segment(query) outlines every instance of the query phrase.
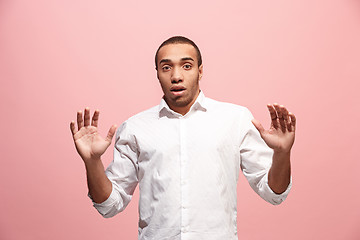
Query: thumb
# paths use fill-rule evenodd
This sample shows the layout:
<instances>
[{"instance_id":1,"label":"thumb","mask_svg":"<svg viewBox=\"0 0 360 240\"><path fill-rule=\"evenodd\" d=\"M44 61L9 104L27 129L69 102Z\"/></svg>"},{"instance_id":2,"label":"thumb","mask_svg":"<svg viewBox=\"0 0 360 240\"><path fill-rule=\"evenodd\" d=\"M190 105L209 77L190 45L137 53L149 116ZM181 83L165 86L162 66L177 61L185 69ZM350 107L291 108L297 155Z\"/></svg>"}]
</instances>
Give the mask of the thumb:
<instances>
[{"instance_id":1,"label":"thumb","mask_svg":"<svg viewBox=\"0 0 360 240\"><path fill-rule=\"evenodd\" d=\"M251 121L252 123L259 132L262 137L265 130L261 124L257 119L252 119Z\"/></svg>"},{"instance_id":2,"label":"thumb","mask_svg":"<svg viewBox=\"0 0 360 240\"><path fill-rule=\"evenodd\" d=\"M114 135L116 131L117 127L116 125L112 125L108 132L106 139L106 141L111 142Z\"/></svg>"}]
</instances>

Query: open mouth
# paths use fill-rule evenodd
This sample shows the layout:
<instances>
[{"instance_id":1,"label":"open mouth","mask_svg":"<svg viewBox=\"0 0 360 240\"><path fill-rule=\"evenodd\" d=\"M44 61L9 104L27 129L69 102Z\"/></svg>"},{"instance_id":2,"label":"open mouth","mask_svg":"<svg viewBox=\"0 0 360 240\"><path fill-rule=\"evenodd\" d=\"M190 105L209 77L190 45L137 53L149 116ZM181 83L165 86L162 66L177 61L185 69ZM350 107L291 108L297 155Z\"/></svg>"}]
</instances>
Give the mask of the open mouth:
<instances>
[{"instance_id":1,"label":"open mouth","mask_svg":"<svg viewBox=\"0 0 360 240\"><path fill-rule=\"evenodd\" d=\"M185 87L179 86L175 87L173 87L169 90L172 92L180 92L185 90Z\"/></svg>"},{"instance_id":2,"label":"open mouth","mask_svg":"<svg viewBox=\"0 0 360 240\"><path fill-rule=\"evenodd\" d=\"M186 90L184 89L175 89L170 91L174 92L180 92Z\"/></svg>"},{"instance_id":3,"label":"open mouth","mask_svg":"<svg viewBox=\"0 0 360 240\"><path fill-rule=\"evenodd\" d=\"M185 87L179 86L175 86L177 87L173 87L170 89L171 93L175 96L182 96L184 93L186 89Z\"/></svg>"}]
</instances>

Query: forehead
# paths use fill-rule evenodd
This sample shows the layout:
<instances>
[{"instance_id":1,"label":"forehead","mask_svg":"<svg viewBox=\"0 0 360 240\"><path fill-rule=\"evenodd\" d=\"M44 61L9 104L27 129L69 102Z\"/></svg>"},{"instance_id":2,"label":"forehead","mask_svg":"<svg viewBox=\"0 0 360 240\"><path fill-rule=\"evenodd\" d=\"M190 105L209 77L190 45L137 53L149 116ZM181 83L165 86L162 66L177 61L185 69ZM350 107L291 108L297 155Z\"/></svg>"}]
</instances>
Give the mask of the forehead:
<instances>
[{"instance_id":1,"label":"forehead","mask_svg":"<svg viewBox=\"0 0 360 240\"><path fill-rule=\"evenodd\" d=\"M196 63L197 61L197 54L196 50L192 45L184 43L178 43L174 44L169 44L162 47L161 48L158 53L158 63L163 59L168 59L172 61L178 61L183 58L191 57Z\"/></svg>"}]
</instances>

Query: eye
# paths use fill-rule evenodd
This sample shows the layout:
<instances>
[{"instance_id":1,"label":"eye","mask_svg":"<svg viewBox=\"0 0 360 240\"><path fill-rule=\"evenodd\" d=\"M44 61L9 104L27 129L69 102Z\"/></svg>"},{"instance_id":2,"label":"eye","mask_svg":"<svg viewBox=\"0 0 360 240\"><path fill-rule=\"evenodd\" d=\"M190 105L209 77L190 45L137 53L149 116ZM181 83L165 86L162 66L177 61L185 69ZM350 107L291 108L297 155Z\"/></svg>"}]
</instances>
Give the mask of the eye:
<instances>
[{"instance_id":1,"label":"eye","mask_svg":"<svg viewBox=\"0 0 360 240\"><path fill-rule=\"evenodd\" d=\"M189 70L193 67L192 66L191 64L186 64L182 67L184 67L184 69Z\"/></svg>"},{"instance_id":2,"label":"eye","mask_svg":"<svg viewBox=\"0 0 360 240\"><path fill-rule=\"evenodd\" d=\"M166 65L165 64L162 68L163 71L167 71L170 70L170 66Z\"/></svg>"}]
</instances>

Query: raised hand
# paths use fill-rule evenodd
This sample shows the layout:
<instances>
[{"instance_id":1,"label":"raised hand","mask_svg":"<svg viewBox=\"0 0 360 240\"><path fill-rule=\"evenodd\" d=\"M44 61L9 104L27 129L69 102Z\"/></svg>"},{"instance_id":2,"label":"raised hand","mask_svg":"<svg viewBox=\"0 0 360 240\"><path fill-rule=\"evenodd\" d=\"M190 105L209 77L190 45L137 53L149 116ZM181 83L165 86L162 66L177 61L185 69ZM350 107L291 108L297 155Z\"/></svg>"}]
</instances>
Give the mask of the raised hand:
<instances>
[{"instance_id":1,"label":"raised hand","mask_svg":"<svg viewBox=\"0 0 360 240\"><path fill-rule=\"evenodd\" d=\"M269 104L267 105L271 118L271 126L269 130L265 130L258 120L254 119L253 118L252 122L259 132L266 144L276 152L282 152L286 153L290 151L295 139L295 133L296 119L294 114L290 112L283 106L276 104Z\"/></svg>"},{"instance_id":2,"label":"raised hand","mask_svg":"<svg viewBox=\"0 0 360 240\"><path fill-rule=\"evenodd\" d=\"M90 109L85 107L84 116L83 118L82 114L82 110L77 112L77 120L78 128L76 131L75 123L73 120L70 124L70 128L73 136L73 138L77 151L85 163L94 160L99 160L101 155L103 154L110 145L116 130L116 125L111 126L105 139L99 135L97 126L98 128L99 111L96 109L91 120L91 126L90 123Z\"/></svg>"}]
</instances>

